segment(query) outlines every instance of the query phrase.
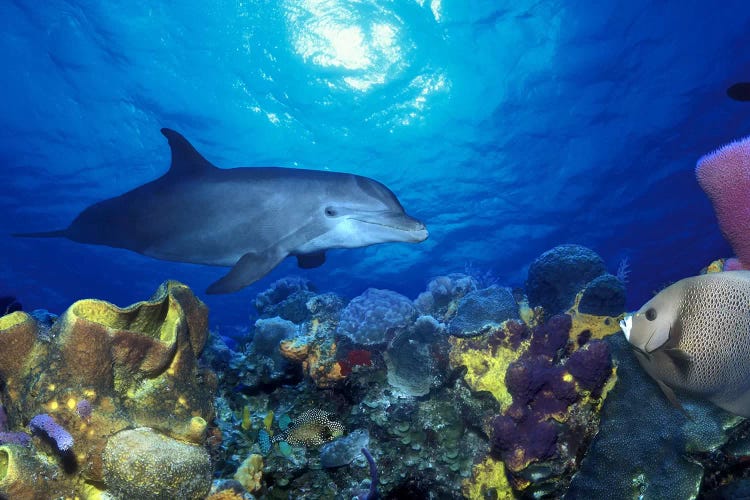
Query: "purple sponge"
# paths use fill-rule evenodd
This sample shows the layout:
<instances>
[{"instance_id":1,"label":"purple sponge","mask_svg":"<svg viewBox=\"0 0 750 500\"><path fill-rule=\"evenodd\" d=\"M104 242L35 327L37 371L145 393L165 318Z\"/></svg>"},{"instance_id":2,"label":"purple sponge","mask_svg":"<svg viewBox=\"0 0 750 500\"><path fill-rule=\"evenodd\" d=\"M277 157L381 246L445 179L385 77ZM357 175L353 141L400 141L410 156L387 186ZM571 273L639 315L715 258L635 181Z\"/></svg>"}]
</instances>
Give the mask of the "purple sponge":
<instances>
[{"instance_id":1,"label":"purple sponge","mask_svg":"<svg viewBox=\"0 0 750 500\"><path fill-rule=\"evenodd\" d=\"M29 427L33 433L45 437L54 442L59 451L64 452L71 449L74 442L73 437L48 414L38 414L32 418L29 423Z\"/></svg>"}]
</instances>

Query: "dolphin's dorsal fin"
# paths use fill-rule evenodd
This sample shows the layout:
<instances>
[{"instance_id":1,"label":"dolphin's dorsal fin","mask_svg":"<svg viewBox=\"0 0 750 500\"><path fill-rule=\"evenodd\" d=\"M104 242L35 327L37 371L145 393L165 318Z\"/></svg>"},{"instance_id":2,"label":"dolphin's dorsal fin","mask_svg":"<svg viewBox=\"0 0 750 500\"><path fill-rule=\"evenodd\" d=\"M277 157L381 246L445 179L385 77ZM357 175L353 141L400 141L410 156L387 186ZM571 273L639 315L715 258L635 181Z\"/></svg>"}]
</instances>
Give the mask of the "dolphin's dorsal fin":
<instances>
[{"instance_id":1,"label":"dolphin's dorsal fin","mask_svg":"<svg viewBox=\"0 0 750 500\"><path fill-rule=\"evenodd\" d=\"M200 174L213 169L217 168L202 156L190 143L186 138L176 131L166 128L162 128L161 133L167 138L171 151L171 164L169 174L183 176Z\"/></svg>"}]
</instances>

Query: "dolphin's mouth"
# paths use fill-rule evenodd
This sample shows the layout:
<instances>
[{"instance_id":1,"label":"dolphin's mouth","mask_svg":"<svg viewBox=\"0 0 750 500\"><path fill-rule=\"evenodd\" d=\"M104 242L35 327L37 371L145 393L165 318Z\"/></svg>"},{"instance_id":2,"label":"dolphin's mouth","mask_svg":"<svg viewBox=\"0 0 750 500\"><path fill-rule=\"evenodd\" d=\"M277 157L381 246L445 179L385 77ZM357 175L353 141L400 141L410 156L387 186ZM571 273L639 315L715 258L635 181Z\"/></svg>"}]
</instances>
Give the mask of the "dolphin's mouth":
<instances>
[{"instance_id":1,"label":"dolphin's mouth","mask_svg":"<svg viewBox=\"0 0 750 500\"><path fill-rule=\"evenodd\" d=\"M422 240L427 238L428 234L426 226L421 222L409 216L399 214L398 216L379 218L368 218L359 216L351 217L351 219L359 222L387 228L393 230L411 234L420 233L424 234Z\"/></svg>"}]
</instances>

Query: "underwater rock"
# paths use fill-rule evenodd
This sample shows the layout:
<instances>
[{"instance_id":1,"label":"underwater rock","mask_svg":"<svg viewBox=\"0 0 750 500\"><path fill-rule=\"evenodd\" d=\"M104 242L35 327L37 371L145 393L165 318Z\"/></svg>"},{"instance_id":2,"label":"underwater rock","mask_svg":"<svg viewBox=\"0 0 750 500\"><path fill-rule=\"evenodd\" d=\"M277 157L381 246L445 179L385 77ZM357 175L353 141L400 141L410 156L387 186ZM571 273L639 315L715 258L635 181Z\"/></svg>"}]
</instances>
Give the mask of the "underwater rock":
<instances>
[{"instance_id":1,"label":"underwater rock","mask_svg":"<svg viewBox=\"0 0 750 500\"><path fill-rule=\"evenodd\" d=\"M441 381L441 368L435 365L436 351L440 350L447 354L448 344L446 338L440 338L432 342L423 342L419 340L420 336L412 327L397 335L383 355L387 368L387 381L400 394L404 396L422 396L428 393L432 387L438 385Z\"/></svg>"},{"instance_id":2,"label":"underwater rock","mask_svg":"<svg viewBox=\"0 0 750 500\"><path fill-rule=\"evenodd\" d=\"M357 429L346 435L326 444L321 447L320 454L321 466L325 468L332 468L344 466L350 463L362 453L361 449L369 446L370 438L368 431L365 429Z\"/></svg>"},{"instance_id":3,"label":"underwater rock","mask_svg":"<svg viewBox=\"0 0 750 500\"><path fill-rule=\"evenodd\" d=\"M307 301L316 295L317 291L311 281L297 276L289 276L276 281L265 291L257 295L255 301L255 306L261 318L279 317L297 324L304 322L310 318L310 312L306 306Z\"/></svg>"},{"instance_id":4,"label":"underwater rock","mask_svg":"<svg viewBox=\"0 0 750 500\"><path fill-rule=\"evenodd\" d=\"M205 444L207 424L213 417L213 396L217 380L212 372L197 365L207 337L207 309L186 286L170 280L161 285L151 300L120 308L103 301L90 299L77 301L55 322L48 336L38 336L43 330L31 316L19 311L0 318L0 400L7 412L9 430L17 432L36 415L46 414L71 435L74 444L54 474L57 479L54 484L43 481L36 482L36 497L91 496L83 490L95 489L104 483L103 454L109 440L125 428L152 427L151 433L201 446ZM34 440L30 452L39 458L35 461L57 463L58 450L42 440ZM0 496L14 490L15 484L0 485ZM41 471L24 471L23 474L33 475ZM210 486L210 466L207 481ZM176 482L172 487L181 488Z\"/></svg>"},{"instance_id":5,"label":"underwater rock","mask_svg":"<svg viewBox=\"0 0 750 500\"><path fill-rule=\"evenodd\" d=\"M108 492L116 498L136 498L140 500L189 499L203 500L210 490L212 470L208 454L202 446L181 442L147 428L120 431L108 440L103 457L104 470L103 477Z\"/></svg>"},{"instance_id":6,"label":"underwater rock","mask_svg":"<svg viewBox=\"0 0 750 500\"><path fill-rule=\"evenodd\" d=\"M414 321L417 315L417 311L407 297L392 291L369 288L362 294L351 301L342 312L336 334L347 337L357 344L368 346L383 344L389 341L397 329L405 328Z\"/></svg>"},{"instance_id":7,"label":"underwater rock","mask_svg":"<svg viewBox=\"0 0 750 500\"><path fill-rule=\"evenodd\" d=\"M488 288L472 291L466 294L458 303L456 314L450 322L448 328L450 335L462 337L470 337L479 335L489 327L496 327L506 320L519 318L518 307L512 293L506 288L494 285Z\"/></svg>"},{"instance_id":8,"label":"underwater rock","mask_svg":"<svg viewBox=\"0 0 750 500\"><path fill-rule=\"evenodd\" d=\"M592 281L588 283L582 293L578 306L578 311L585 314L604 316L617 316L625 311L626 299L626 292L625 285L622 280L613 275L607 273L593 279Z\"/></svg>"},{"instance_id":9,"label":"underwater rock","mask_svg":"<svg viewBox=\"0 0 750 500\"><path fill-rule=\"evenodd\" d=\"M273 383L284 379L290 365L279 349L280 343L285 340L292 339L298 335L299 327L291 321L278 317L258 319L255 323L255 328L249 357L256 358L252 360L255 364L256 371L260 373L261 383Z\"/></svg>"},{"instance_id":10,"label":"underwater rock","mask_svg":"<svg viewBox=\"0 0 750 500\"><path fill-rule=\"evenodd\" d=\"M553 248L545 252L531 263L528 272L526 287L530 307L542 306L546 313L552 315L564 312L572 306L577 293L583 289L592 280L606 273L606 267L604 261L593 251L583 246L571 244L565 244Z\"/></svg>"},{"instance_id":11,"label":"underwater rock","mask_svg":"<svg viewBox=\"0 0 750 500\"><path fill-rule=\"evenodd\" d=\"M439 276L434 278L428 283L427 290L423 292L415 299L414 304L421 314L429 314L444 322L452 317L455 312L458 301L468 293L477 289L477 282L473 277L460 273L453 273L446 276Z\"/></svg>"}]
</instances>

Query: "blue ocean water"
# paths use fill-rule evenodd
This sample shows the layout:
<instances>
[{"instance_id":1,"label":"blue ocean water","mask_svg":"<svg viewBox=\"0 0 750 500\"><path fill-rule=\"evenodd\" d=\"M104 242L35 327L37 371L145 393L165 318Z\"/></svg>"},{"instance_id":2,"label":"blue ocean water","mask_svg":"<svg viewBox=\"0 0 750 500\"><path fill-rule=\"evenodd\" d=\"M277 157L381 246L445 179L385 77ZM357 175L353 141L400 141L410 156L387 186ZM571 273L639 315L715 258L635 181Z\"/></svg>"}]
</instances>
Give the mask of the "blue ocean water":
<instances>
[{"instance_id":1,"label":"blue ocean water","mask_svg":"<svg viewBox=\"0 0 750 500\"><path fill-rule=\"evenodd\" d=\"M635 309L665 284L696 273L714 258L732 255L718 229L711 205L695 181L693 169L699 156L750 132L750 104L729 100L724 90L735 81L750 80L747 40L750 18L746 2L523 2L419 0L401 2L320 0L181 2L88 2L55 0L39 3L6 0L0 4L0 46L4 55L0 94L0 160L3 168L1 294L15 294L27 309L44 308L59 313L75 300L94 296L123 306L147 298L164 279L177 279L189 285L209 304L214 328L247 325L254 297L274 280L292 273L310 278L319 288L354 297L368 287L391 288L414 298L433 276L472 268L492 272L503 285L523 285L530 261L560 242L584 244L602 255L613 273L624 257L631 265L627 307ZM385 182L398 196L408 212L426 222L431 237L420 245L392 244L330 252L325 266L299 271L291 258L253 286L233 295L207 296L201 292L227 269L159 261L124 250L78 244L62 239L13 239L9 233L64 228L84 207L158 178L169 166L169 150L159 128L178 129L211 161L221 167L278 165L357 173Z\"/></svg>"}]
</instances>

